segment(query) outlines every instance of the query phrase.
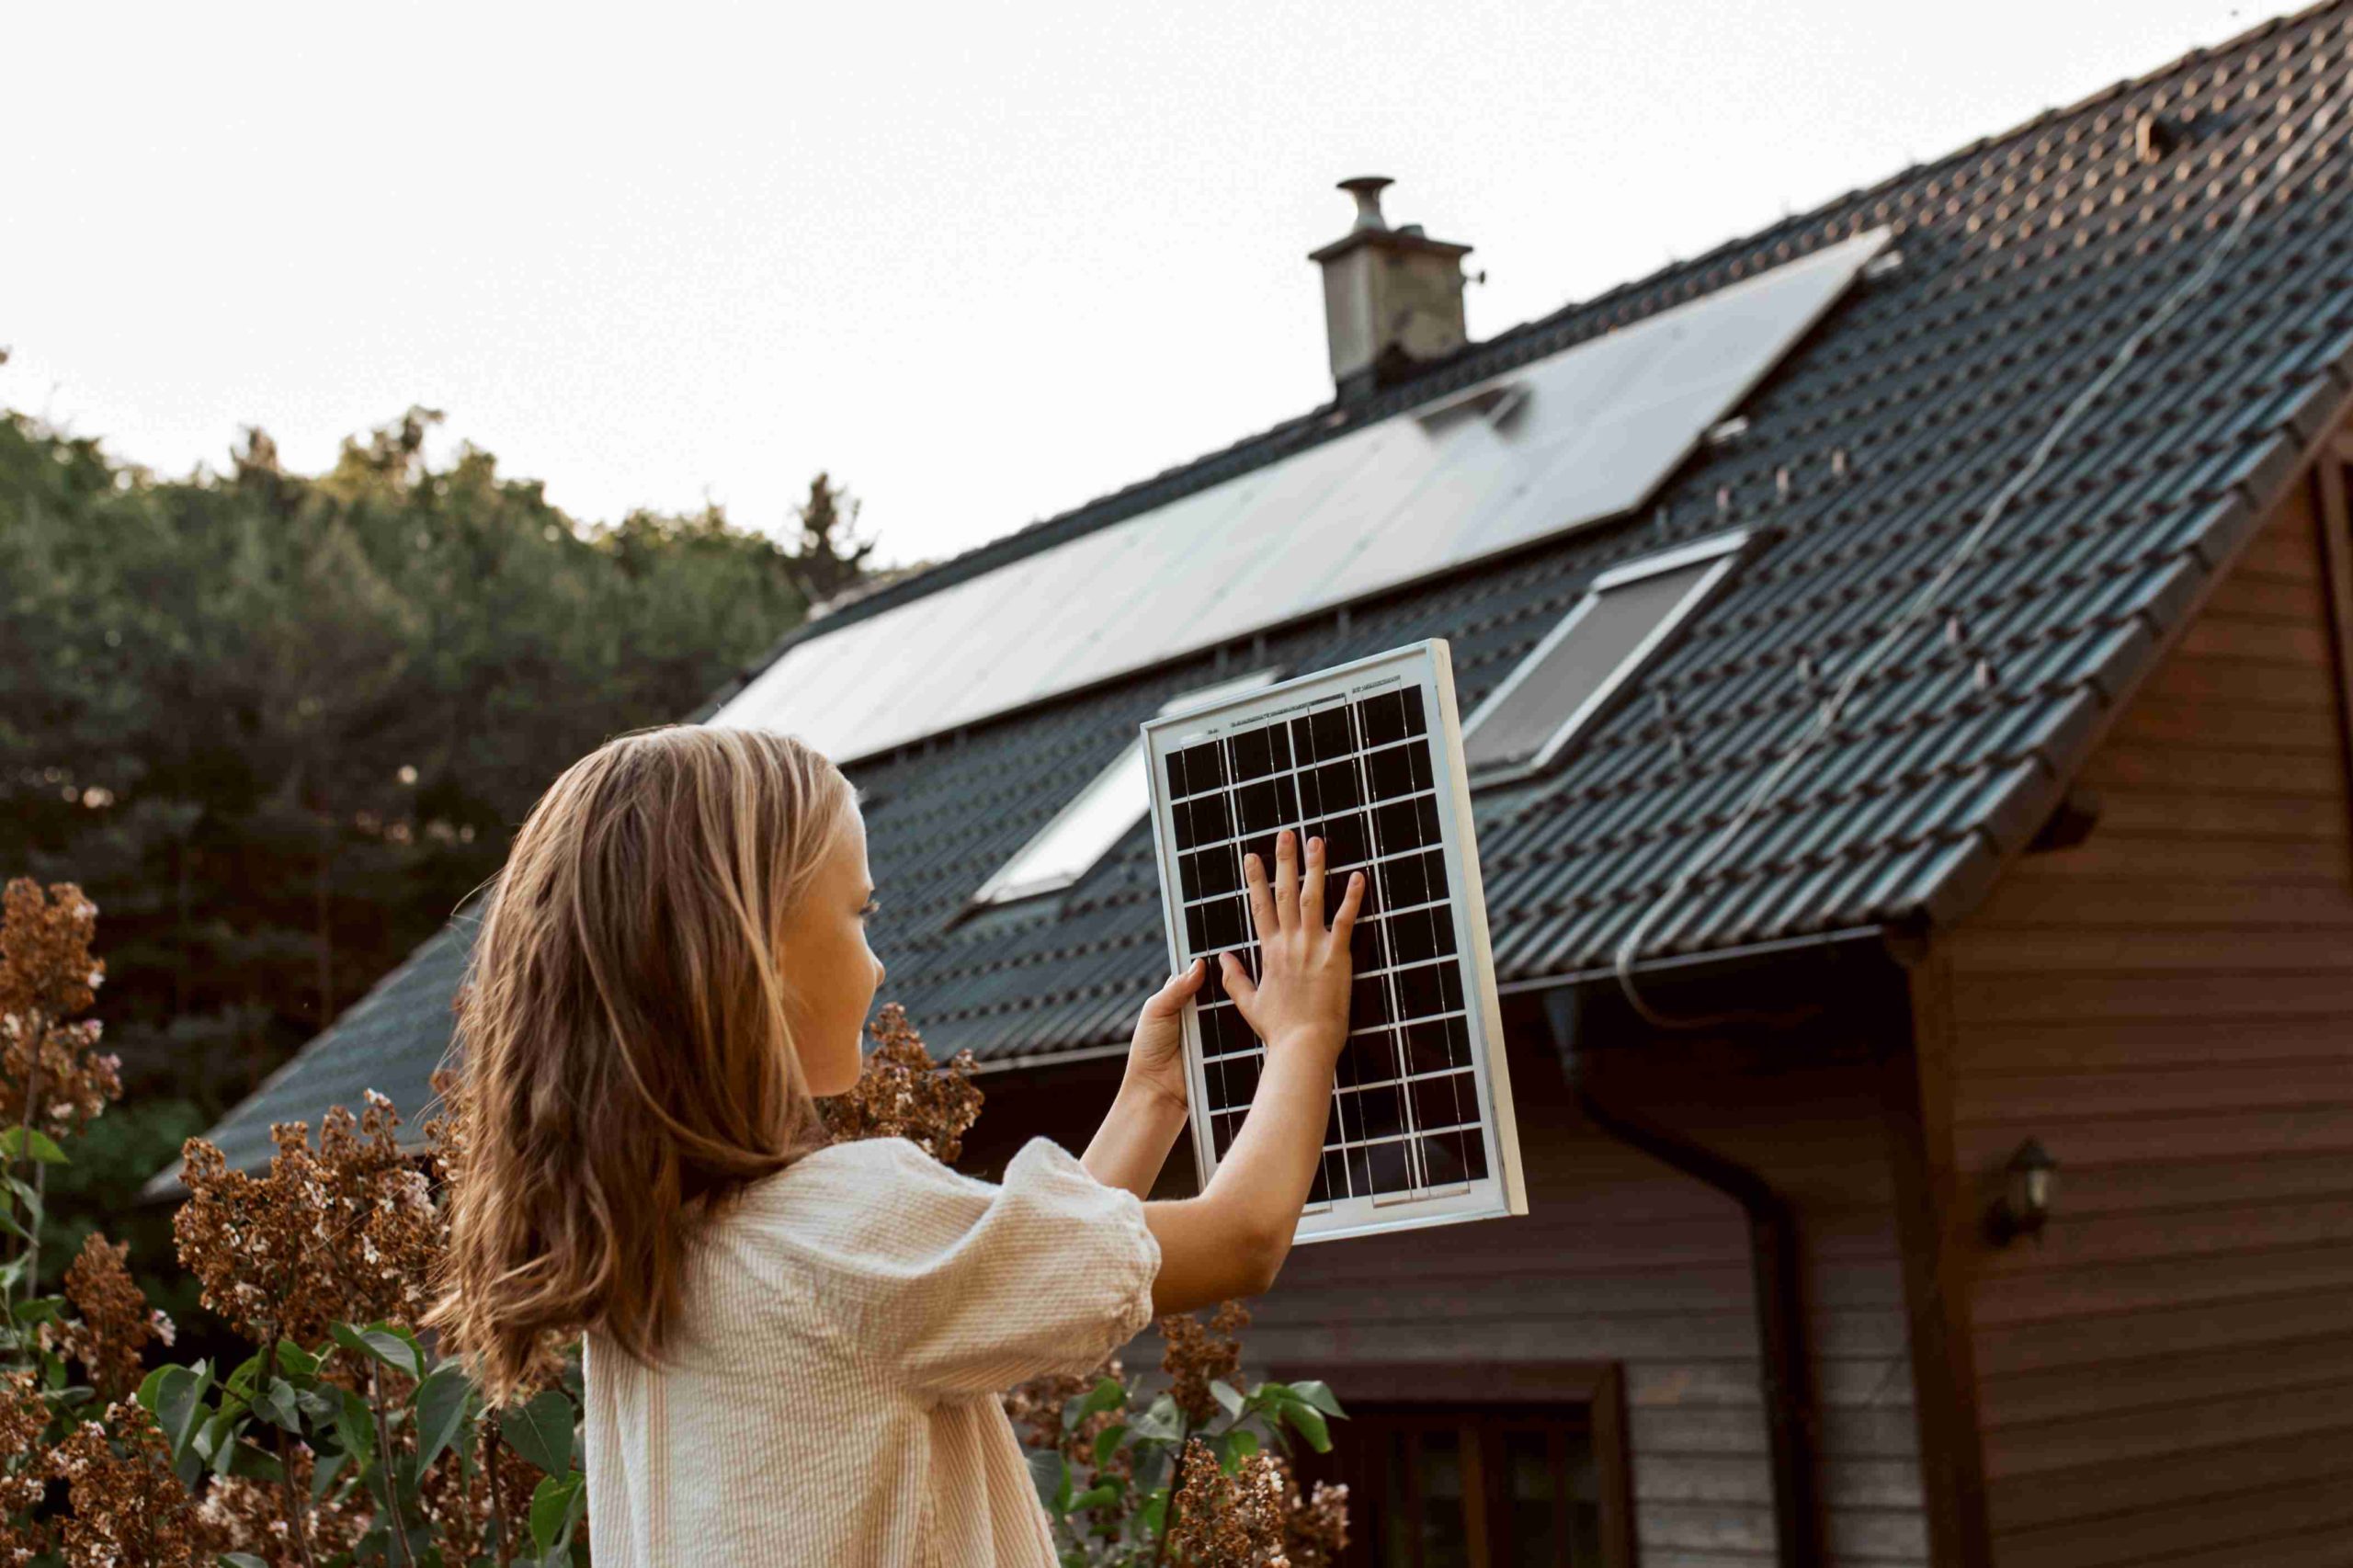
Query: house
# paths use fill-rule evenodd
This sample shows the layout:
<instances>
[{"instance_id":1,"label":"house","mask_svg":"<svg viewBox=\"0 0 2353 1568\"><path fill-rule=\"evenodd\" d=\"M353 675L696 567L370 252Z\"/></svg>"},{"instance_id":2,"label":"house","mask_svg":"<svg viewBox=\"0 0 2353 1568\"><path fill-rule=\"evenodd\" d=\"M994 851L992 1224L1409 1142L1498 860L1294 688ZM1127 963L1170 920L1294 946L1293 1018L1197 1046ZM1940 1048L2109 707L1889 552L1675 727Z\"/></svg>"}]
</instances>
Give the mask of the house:
<instances>
[{"instance_id":1,"label":"house","mask_svg":"<svg viewBox=\"0 0 2353 1568\"><path fill-rule=\"evenodd\" d=\"M1611 292L1477 343L1462 340L1458 246L1386 224L1377 182L1355 182L1360 225L1324 252L1336 394L1305 415L879 590L795 632L697 717L771 712L835 752L865 792L889 985L938 1051L975 1051L990 1097L969 1162L985 1170L1038 1131L1078 1145L1167 954L1150 839L1108 782L1161 706L1255 669L1299 673L1432 636L1449 639L1473 756L1492 754L1473 797L1531 1211L1523 1217L1298 1248L1247 1335L1256 1371L1324 1376L1356 1413L1340 1454L1358 1487L1359 1562L1733 1564L2313 1565L2353 1559L2353 549L2345 473L2353 458L2353 0L2288 17ZM211 1134L240 1163L267 1157L267 1126L378 1088L421 1106L466 942L463 919L426 944ZM1376 536L1406 551L1334 603L1291 586L1271 622L1235 597L1131 602L1116 637L1049 626L1133 580L1081 570L1093 551L1197 526L1203 553L1248 515L1262 547ZM1649 381L1658 419L1548 468L1528 431L1567 441L1627 410L1605 398L1548 425L1596 357L1641 342L1694 345L1722 373ZM1522 668L1534 718L1483 739L1475 710ZM889 676L828 711L791 704L863 669ZM1324 485L1293 482L1352 439L1366 452ZM1710 582L1643 595L1702 547Z\"/></svg>"}]
</instances>

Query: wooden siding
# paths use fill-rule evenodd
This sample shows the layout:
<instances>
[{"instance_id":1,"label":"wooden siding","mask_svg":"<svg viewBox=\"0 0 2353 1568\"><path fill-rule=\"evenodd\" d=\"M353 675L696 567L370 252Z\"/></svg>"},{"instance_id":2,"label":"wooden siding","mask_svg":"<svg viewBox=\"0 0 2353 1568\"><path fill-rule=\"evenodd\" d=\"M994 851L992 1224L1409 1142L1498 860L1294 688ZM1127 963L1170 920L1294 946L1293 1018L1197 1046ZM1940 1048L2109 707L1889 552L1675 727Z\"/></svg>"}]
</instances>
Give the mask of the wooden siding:
<instances>
[{"instance_id":1,"label":"wooden siding","mask_svg":"<svg viewBox=\"0 0 2353 1568\"><path fill-rule=\"evenodd\" d=\"M1944 992L1952 1221L1967 1239L1954 1313L1970 1334L1994 1560L2002 1568L2353 1562L2353 808L2316 498L2301 487L2223 581L2166 663L2132 699L2080 776L2099 799L2098 824L2080 846L2019 858L1985 903L1940 946L1928 982ZM1992 1250L1971 1233L2006 1158L2029 1134L2062 1162L2044 1239Z\"/></svg>"},{"instance_id":2,"label":"wooden siding","mask_svg":"<svg viewBox=\"0 0 2353 1568\"><path fill-rule=\"evenodd\" d=\"M1529 1216L1297 1247L1243 1337L1251 1378L1275 1367L1325 1378L1345 1403L1356 1365L1393 1394L1400 1365L1428 1368L1430 1397L1446 1397L1449 1364L1512 1362L1529 1375L1616 1362L1622 1367L1637 1559L1643 1568L1759 1568L1775 1561L1772 1504L1746 1219L1732 1199L1592 1130L1576 1112L1555 1054L1529 1029L1514 1037L1509 1056L1531 1207ZM1602 1051L1596 1079L1608 1098L1760 1171L1795 1207L1800 1233L1828 1562L1845 1568L1885 1568L1928 1560L1893 1188L1873 1065L1792 1067L1757 1052L1739 1059L1715 1046L1656 1041L1636 1050ZM1045 1131L1078 1150L1093 1123L1076 1106L1107 1102L1113 1079L1040 1074L983 1078L991 1097L965 1168L997 1166L1031 1131ZM1159 1341L1149 1330L1127 1352L1129 1368L1157 1366ZM1171 1159L1167 1196L1190 1191L1182 1143Z\"/></svg>"}]
</instances>

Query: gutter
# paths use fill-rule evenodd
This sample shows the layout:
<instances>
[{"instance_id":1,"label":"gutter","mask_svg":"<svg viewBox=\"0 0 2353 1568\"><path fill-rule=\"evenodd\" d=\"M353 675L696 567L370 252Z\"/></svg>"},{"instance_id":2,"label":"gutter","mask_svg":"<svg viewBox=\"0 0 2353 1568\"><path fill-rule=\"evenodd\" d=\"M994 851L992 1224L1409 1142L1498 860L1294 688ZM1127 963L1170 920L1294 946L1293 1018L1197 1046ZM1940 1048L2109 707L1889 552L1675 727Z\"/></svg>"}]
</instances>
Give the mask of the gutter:
<instances>
[{"instance_id":1,"label":"gutter","mask_svg":"<svg viewBox=\"0 0 2353 1568\"><path fill-rule=\"evenodd\" d=\"M1795 952L1857 943L1886 946L1895 939L1887 926L1865 926L1683 954L1653 956L1636 960L1630 971L1636 975L1682 975L1685 971ZM1045 1050L977 1060L974 1072L977 1076L1025 1070L1044 1069L1127 1054L1131 1043L1122 1041L1067 1050ZM1603 967L1521 978L1497 984L1498 996L1507 997L1616 978L1615 967Z\"/></svg>"}]
</instances>

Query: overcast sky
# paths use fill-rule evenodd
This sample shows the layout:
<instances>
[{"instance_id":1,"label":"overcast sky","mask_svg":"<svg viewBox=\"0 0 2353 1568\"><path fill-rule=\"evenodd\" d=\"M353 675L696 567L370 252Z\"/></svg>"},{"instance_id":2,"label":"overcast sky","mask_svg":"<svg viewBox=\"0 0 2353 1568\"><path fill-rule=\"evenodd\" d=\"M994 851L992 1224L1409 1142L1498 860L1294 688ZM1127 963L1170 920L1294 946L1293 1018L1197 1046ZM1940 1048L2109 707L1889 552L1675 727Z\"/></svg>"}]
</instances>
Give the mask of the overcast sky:
<instances>
[{"instance_id":1,"label":"overcast sky","mask_svg":"<svg viewBox=\"0 0 2353 1568\"><path fill-rule=\"evenodd\" d=\"M0 112L9 213L0 244L0 399L168 474L222 467L242 425L261 424L298 469L331 464L338 442L421 403L446 411L436 459L469 438L583 520L720 502L738 523L779 530L818 468L848 485L887 562L949 554L1194 457L1329 398L1318 276L1304 254L1345 231L1353 209L1336 179L1387 174L1389 218L1472 246L1468 325L1481 338L2229 37L2285 7L2211 0L1977 0L1965 9L1845 0L1674 4L1674 0L1096 4L949 6L49 6L15 10Z\"/></svg>"}]
</instances>

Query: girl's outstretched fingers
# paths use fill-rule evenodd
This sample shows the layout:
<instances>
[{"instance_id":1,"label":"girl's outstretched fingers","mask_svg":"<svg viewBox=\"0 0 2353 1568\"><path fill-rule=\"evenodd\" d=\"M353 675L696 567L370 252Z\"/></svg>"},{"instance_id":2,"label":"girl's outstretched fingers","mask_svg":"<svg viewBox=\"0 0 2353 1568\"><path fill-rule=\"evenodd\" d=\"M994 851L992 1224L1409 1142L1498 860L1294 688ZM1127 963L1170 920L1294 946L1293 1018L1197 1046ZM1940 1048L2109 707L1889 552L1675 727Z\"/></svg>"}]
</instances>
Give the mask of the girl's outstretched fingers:
<instances>
[{"instance_id":1,"label":"girl's outstretched fingers","mask_svg":"<svg viewBox=\"0 0 2353 1568\"><path fill-rule=\"evenodd\" d=\"M1276 873L1274 882L1274 902L1279 926L1286 929L1295 927L1300 924L1301 915L1299 900L1298 847L1296 832L1285 827L1278 835Z\"/></svg>"},{"instance_id":2,"label":"girl's outstretched fingers","mask_svg":"<svg viewBox=\"0 0 2353 1568\"><path fill-rule=\"evenodd\" d=\"M1353 923L1360 906L1365 885L1364 872L1351 872L1348 885L1334 918L1331 928L1334 940L1345 947L1347 943Z\"/></svg>"},{"instance_id":3,"label":"girl's outstretched fingers","mask_svg":"<svg viewBox=\"0 0 2353 1568\"><path fill-rule=\"evenodd\" d=\"M1300 910L1302 920L1310 932L1320 932L1324 929L1324 891L1325 872L1324 842L1321 835L1308 837L1304 846L1306 861L1300 890Z\"/></svg>"}]
</instances>

